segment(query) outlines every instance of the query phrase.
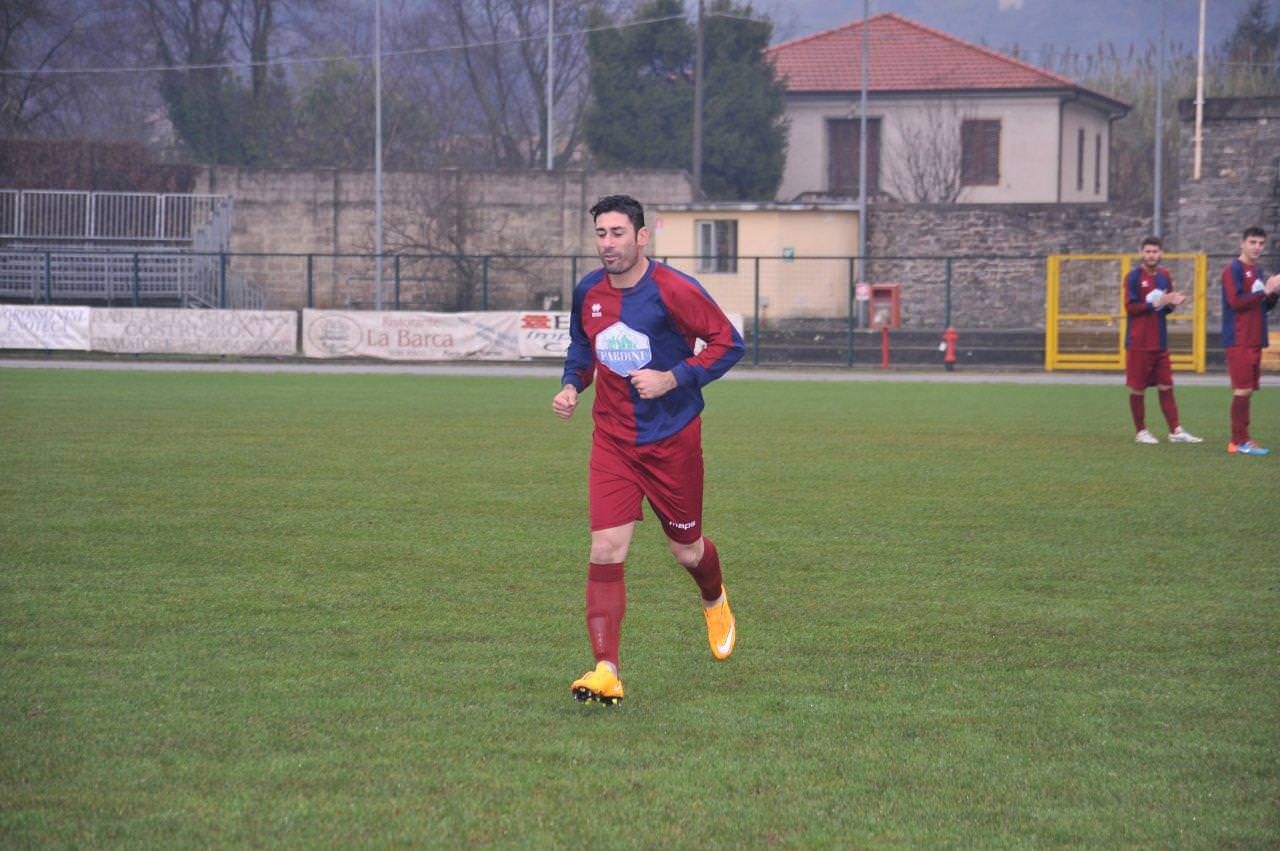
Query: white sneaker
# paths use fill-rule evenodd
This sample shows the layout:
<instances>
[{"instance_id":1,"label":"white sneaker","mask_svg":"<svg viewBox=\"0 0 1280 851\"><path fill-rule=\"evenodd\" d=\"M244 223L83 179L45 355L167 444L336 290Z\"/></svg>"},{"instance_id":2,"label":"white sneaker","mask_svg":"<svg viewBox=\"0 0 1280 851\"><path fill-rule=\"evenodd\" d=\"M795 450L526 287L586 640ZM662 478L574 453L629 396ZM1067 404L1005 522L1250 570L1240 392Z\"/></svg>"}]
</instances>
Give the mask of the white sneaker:
<instances>
[{"instance_id":1,"label":"white sneaker","mask_svg":"<svg viewBox=\"0 0 1280 851\"><path fill-rule=\"evenodd\" d=\"M1139 430L1135 437L1135 442L1141 444L1158 444L1159 442L1157 438L1146 429Z\"/></svg>"},{"instance_id":2,"label":"white sneaker","mask_svg":"<svg viewBox=\"0 0 1280 851\"><path fill-rule=\"evenodd\" d=\"M1186 431L1180 426L1169 434L1169 441L1175 443L1199 443L1204 442L1202 438L1193 435Z\"/></svg>"}]
</instances>

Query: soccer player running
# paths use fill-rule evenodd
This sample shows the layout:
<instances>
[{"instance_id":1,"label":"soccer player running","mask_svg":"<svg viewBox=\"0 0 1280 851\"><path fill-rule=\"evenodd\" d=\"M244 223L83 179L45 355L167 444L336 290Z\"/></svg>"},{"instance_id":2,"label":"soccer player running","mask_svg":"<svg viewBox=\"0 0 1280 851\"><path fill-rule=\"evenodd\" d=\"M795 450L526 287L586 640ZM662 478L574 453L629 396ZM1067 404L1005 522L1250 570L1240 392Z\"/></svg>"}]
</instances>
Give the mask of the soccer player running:
<instances>
[{"instance_id":1,"label":"soccer player running","mask_svg":"<svg viewBox=\"0 0 1280 851\"><path fill-rule=\"evenodd\" d=\"M624 564L637 520L642 520L642 498L647 498L662 527L676 561L689 572L699 587L711 653L718 660L732 654L737 637L715 544L702 534L703 468L700 413L704 406L700 388L724 374L744 353L743 339L697 280L644 256L649 237L641 204L627 195L610 195L592 207L596 246L604 267L587 274L575 287L562 389L553 399L553 412L564 420L572 416L581 394L595 379L594 426L588 481L591 540L586 590L586 624L597 666L570 685L575 699L616 705L625 695L618 675L620 626L625 612ZM707 344L698 355L693 350L698 337Z\"/></svg>"},{"instance_id":2,"label":"soccer player running","mask_svg":"<svg viewBox=\"0 0 1280 851\"><path fill-rule=\"evenodd\" d=\"M1182 430L1172 388L1173 380L1167 342L1166 316L1185 301L1185 295L1174 292L1171 273L1159 265L1162 255L1162 242L1158 236L1145 237L1141 245L1141 263L1125 277L1125 308L1128 318L1125 337L1126 359L1126 383L1130 390L1130 407L1136 432L1135 441L1140 444L1159 444L1158 440L1145 426L1145 390L1151 386L1156 386L1160 406L1169 429L1169 441L1177 443L1201 443L1202 439Z\"/></svg>"},{"instance_id":3,"label":"soccer player running","mask_svg":"<svg viewBox=\"0 0 1280 851\"><path fill-rule=\"evenodd\" d=\"M1249 433L1251 394L1259 388L1261 352L1269 343L1266 315L1280 299L1280 274L1274 275L1264 283L1265 274L1258 264L1266 242L1266 232L1258 227L1249 227L1243 232L1239 256L1225 267L1222 273L1222 324L1221 341L1224 348L1233 395L1230 414L1231 438L1227 448L1230 454L1266 456L1270 452L1253 441Z\"/></svg>"}]
</instances>

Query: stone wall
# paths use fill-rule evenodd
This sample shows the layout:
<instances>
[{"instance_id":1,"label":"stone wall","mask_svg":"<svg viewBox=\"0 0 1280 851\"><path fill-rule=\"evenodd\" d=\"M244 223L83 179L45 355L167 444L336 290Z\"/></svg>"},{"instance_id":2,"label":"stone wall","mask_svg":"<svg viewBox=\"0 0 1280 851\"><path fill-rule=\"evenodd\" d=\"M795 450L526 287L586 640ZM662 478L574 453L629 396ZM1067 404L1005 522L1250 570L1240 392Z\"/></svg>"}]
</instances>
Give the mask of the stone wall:
<instances>
[{"instance_id":1,"label":"stone wall","mask_svg":"<svg viewBox=\"0 0 1280 851\"><path fill-rule=\"evenodd\" d=\"M412 255L398 262L401 304L411 307L446 310L488 307L498 309L537 307L569 294L575 270L585 271L586 259L576 267L568 256L595 257L588 207L602 195L624 192L648 204L690 202L694 194L687 174L676 171L490 171L446 170L421 173L388 172L383 175L383 252ZM374 174L368 171L217 168L204 170L195 191L231 195L234 205L231 252L275 256L233 257L231 271L266 291L273 307L296 308L307 303L307 257L310 253L312 301L318 307L366 306L375 301L374 226ZM562 255L564 259L521 260L496 256L486 263L424 255ZM395 299L396 261L386 260L383 270L383 303Z\"/></svg>"},{"instance_id":2,"label":"stone wall","mask_svg":"<svg viewBox=\"0 0 1280 851\"><path fill-rule=\"evenodd\" d=\"M1214 98L1205 101L1201 179L1194 179L1194 101L1179 101L1180 122L1177 153L1178 197L1172 216L1170 233L1177 245L1213 254L1237 255L1242 229L1255 224L1268 231L1271 253L1280 253L1280 97Z\"/></svg>"},{"instance_id":3,"label":"stone wall","mask_svg":"<svg viewBox=\"0 0 1280 851\"><path fill-rule=\"evenodd\" d=\"M1115 253L1135 250L1152 225L1149 213L1097 204L997 205L914 205L881 203L870 205L867 246L869 255L880 257L951 257L951 324L961 328L1043 329L1045 310L1046 256L1057 253ZM900 283L904 328L942 328L947 320L946 262L941 259L872 260L867 269L867 280ZM1118 294L1114 268L1099 264L1085 273L1093 279L1080 282L1088 291L1088 298L1072 308L1113 311Z\"/></svg>"}]
</instances>

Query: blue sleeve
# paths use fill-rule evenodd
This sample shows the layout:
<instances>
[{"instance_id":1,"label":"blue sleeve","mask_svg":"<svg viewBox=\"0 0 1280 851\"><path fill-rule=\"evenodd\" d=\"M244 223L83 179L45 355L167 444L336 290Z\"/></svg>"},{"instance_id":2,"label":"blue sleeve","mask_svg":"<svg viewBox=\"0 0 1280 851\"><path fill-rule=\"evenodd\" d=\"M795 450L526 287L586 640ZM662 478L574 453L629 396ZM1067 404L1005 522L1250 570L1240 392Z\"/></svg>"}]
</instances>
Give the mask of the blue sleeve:
<instances>
[{"instance_id":1,"label":"blue sleeve","mask_svg":"<svg viewBox=\"0 0 1280 851\"><path fill-rule=\"evenodd\" d=\"M560 386L572 385L580 392L584 391L592 382L594 375L594 356L591 350L589 341L582 327L581 319L582 289L581 285L574 291L570 321L570 342L566 352L565 365Z\"/></svg>"}]
</instances>

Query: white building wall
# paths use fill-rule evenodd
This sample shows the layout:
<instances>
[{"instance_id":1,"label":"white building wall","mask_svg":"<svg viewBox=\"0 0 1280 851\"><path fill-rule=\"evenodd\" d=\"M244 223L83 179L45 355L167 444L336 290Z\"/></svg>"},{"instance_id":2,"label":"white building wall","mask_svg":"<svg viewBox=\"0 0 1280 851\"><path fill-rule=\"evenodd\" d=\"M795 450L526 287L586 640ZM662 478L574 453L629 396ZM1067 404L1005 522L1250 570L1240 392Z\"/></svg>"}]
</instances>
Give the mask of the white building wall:
<instances>
[{"instance_id":1,"label":"white building wall","mask_svg":"<svg viewBox=\"0 0 1280 851\"><path fill-rule=\"evenodd\" d=\"M1058 97L1012 95L956 98L876 97L869 101L868 117L881 119L881 191L907 201L895 185L895 159L905 147L904 138L925 125L951 145L957 159L960 151L960 122L965 118L1001 121L998 185L965 187L957 199L958 203L1052 203L1060 201L1105 200L1108 188L1106 179L1110 128L1104 113L1074 104L1063 107ZM790 123L788 157L777 199L789 200L804 192L828 192L826 119L857 117L857 98L792 99L787 112ZM1074 128L1085 127L1087 140L1085 192L1077 193L1064 192L1059 198L1059 178L1069 171L1073 191L1075 186L1075 148L1059 144L1071 131L1059 124L1068 115ZM1102 133L1102 181L1099 193L1094 194L1093 173L1094 137Z\"/></svg>"},{"instance_id":2,"label":"white building wall","mask_svg":"<svg viewBox=\"0 0 1280 851\"><path fill-rule=\"evenodd\" d=\"M1061 183L1061 201L1066 202L1105 202L1109 195L1109 169L1110 123L1102 112L1075 103L1063 103L1061 136L1062 156L1060 167ZM1101 152L1100 163L1096 155L1097 138L1101 138ZM1084 148L1082 159L1079 152L1081 133L1083 130Z\"/></svg>"}]
</instances>

